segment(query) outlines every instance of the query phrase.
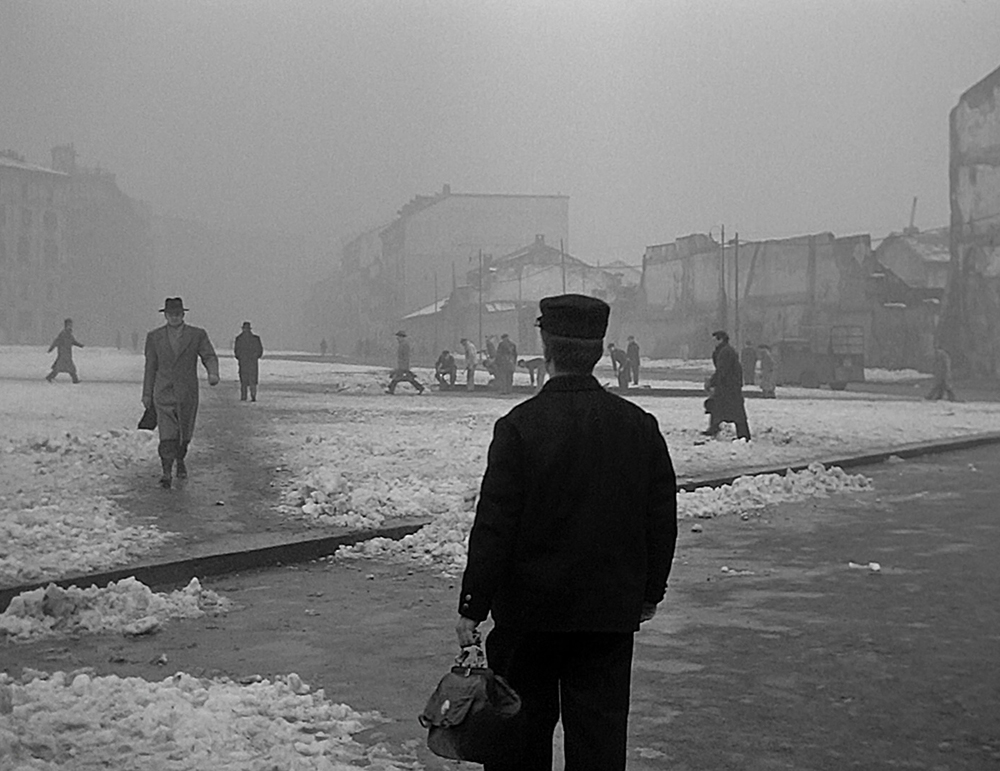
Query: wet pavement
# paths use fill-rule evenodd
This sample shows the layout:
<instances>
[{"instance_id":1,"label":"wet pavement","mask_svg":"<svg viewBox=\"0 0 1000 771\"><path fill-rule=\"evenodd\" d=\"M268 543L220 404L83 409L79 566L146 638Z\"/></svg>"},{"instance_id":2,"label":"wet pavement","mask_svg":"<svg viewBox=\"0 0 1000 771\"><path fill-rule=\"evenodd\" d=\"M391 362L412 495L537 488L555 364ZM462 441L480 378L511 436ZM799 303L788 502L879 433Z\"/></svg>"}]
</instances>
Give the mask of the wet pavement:
<instances>
[{"instance_id":1,"label":"wet pavement","mask_svg":"<svg viewBox=\"0 0 1000 771\"><path fill-rule=\"evenodd\" d=\"M777 506L758 516L700 521L704 531L696 534L685 520L667 596L659 614L637 634L630 733L629 771L820 770L913 768L946 771L1000 768L1000 559L1000 519L996 503L1000 473L1000 447L986 447L880 465L864 471L875 480L872 492ZM377 709L394 721L363 736L366 741L415 747L427 769L477 768L438 760L426 751L416 715L453 656L456 580L430 570L368 562L322 561L226 576L204 582L241 605L228 616L172 623L157 635L130 640L111 635L0 648L4 668L16 674L23 665L50 670L92 666L99 672L159 679L180 670L194 674L239 677L295 672L333 699L360 709Z\"/></svg>"}]
</instances>

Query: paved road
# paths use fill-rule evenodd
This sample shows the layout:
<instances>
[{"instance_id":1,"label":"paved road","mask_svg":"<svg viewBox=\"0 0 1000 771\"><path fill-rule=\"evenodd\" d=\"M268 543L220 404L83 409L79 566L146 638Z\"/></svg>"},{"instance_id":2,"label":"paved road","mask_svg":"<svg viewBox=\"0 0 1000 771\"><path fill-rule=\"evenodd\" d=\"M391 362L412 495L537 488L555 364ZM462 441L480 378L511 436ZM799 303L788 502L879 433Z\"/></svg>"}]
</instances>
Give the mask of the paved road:
<instances>
[{"instance_id":1,"label":"paved road","mask_svg":"<svg viewBox=\"0 0 1000 771\"><path fill-rule=\"evenodd\" d=\"M872 468L873 492L780 507L744 521L731 517L703 522L704 532L694 533L685 521L670 589L661 613L639 632L634 675L629 770L716 771L833 771L895 768L948 770L1000 768L1000 531L1000 448L989 447ZM110 636L0 648L4 668L16 674L23 665L47 670L92 666L100 672L160 679L175 671L237 677L295 672L334 699L362 709L376 708L395 721L365 737L417 752L427 769L456 769L426 753L415 716L453 655L454 581L431 571L374 563L321 562L226 577L206 582L243 605L226 617L176 623L154 637L132 641ZM850 563L880 562L880 572L848 567ZM163 652L169 660L165 668L150 663Z\"/></svg>"}]
</instances>

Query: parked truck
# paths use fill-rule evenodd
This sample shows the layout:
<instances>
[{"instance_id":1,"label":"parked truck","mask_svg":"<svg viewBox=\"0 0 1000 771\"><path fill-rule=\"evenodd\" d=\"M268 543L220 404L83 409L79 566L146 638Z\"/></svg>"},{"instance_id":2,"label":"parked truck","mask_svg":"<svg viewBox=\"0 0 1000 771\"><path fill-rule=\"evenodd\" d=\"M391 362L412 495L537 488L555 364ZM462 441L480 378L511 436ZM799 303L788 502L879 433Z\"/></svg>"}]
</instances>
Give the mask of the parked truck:
<instances>
[{"instance_id":1,"label":"parked truck","mask_svg":"<svg viewBox=\"0 0 1000 771\"><path fill-rule=\"evenodd\" d=\"M803 337L789 338L778 341L775 346L778 354L777 381L778 385L797 385L809 388L816 388L824 384L835 390L844 390L849 382L865 382L864 363L865 340L863 327L851 325L835 325L808 329Z\"/></svg>"}]
</instances>

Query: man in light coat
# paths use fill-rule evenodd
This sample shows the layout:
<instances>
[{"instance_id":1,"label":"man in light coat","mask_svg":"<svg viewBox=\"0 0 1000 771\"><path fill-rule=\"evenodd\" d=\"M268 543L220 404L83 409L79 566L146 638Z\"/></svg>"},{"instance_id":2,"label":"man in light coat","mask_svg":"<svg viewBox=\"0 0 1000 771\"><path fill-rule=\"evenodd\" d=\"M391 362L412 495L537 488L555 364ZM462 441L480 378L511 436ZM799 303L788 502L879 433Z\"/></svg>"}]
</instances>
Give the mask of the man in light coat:
<instances>
[{"instance_id":1,"label":"man in light coat","mask_svg":"<svg viewBox=\"0 0 1000 771\"><path fill-rule=\"evenodd\" d=\"M194 430L199 398L197 367L199 357L207 371L210 387L219 384L219 366L217 356L205 330L184 324L185 309L181 297L167 298L162 309L167 324L148 333L145 344L145 366L142 395L143 406L148 409L151 404L155 407L159 434L158 452L162 466L161 487L170 488L174 461L178 480L188 477L185 458Z\"/></svg>"},{"instance_id":2,"label":"man in light coat","mask_svg":"<svg viewBox=\"0 0 1000 771\"><path fill-rule=\"evenodd\" d=\"M460 343L462 345L464 357L464 363L466 374L466 387L468 391L473 391L475 387L475 372L478 361L478 351L475 345L471 341L466 338L461 338Z\"/></svg>"}]
</instances>

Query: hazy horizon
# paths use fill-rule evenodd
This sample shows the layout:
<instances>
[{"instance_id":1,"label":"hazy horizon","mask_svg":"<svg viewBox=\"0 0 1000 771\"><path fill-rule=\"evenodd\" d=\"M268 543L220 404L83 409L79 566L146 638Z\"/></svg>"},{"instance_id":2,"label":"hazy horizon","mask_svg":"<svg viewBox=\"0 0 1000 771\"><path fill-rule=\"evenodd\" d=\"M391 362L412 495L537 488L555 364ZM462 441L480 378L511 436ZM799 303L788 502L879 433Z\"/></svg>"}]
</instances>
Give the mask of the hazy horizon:
<instances>
[{"instance_id":1,"label":"hazy horizon","mask_svg":"<svg viewBox=\"0 0 1000 771\"><path fill-rule=\"evenodd\" d=\"M86 0L70 3L0 2L0 58L8 75L0 84L0 145L47 166L52 145L74 143L80 164L111 170L125 193L149 203L157 214L184 216L222 227L290 229L331 243L390 219L412 196L433 194L449 183L454 192L570 195L570 252L584 260L638 262L645 246L694 232L738 231L744 239L787 237L811 232L870 233L876 239L907 226L913 197L919 197L916 224L924 230L948 224L948 115L961 93L1000 65L1000 7L988 0L781 2L379 2L151 2Z\"/></svg>"}]
</instances>

